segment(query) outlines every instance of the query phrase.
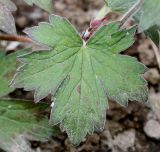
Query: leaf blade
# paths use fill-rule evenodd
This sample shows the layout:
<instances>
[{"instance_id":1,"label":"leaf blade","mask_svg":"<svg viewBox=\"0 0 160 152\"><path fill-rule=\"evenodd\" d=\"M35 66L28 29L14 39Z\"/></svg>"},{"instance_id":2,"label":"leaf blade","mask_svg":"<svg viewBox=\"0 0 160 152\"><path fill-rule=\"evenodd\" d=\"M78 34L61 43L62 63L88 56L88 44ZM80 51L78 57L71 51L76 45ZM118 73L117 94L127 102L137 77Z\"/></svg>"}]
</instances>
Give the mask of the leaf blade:
<instances>
[{"instance_id":1,"label":"leaf blade","mask_svg":"<svg viewBox=\"0 0 160 152\"><path fill-rule=\"evenodd\" d=\"M10 87L10 83L13 78L14 74L15 74L18 63L16 59L17 56L21 54L25 54L27 52L31 51L31 49L25 49L23 50L19 50L18 52L12 53L8 55L6 55L4 50L0 50L0 83L1 81L0 90L0 97L4 96L12 92L13 91L15 91L13 90L15 89Z\"/></svg>"},{"instance_id":2,"label":"leaf blade","mask_svg":"<svg viewBox=\"0 0 160 152\"><path fill-rule=\"evenodd\" d=\"M45 35L52 40L47 41L46 38L39 38L41 32L44 25L39 23L39 27L30 29L29 35L36 41L49 45L52 48L48 51L41 51L32 53L21 57L21 59L23 66L18 73L12 85L19 88L23 87L27 90L35 90L35 100L38 101L51 93L53 102L52 107L52 111L50 120L53 125L61 122L61 129L67 133L72 143L79 144L82 139L84 139L87 134L99 129L102 130L105 122L105 114L108 107L108 98L113 98L117 100L117 102L123 105L127 105L128 100L136 100L142 102L146 101L148 97L147 92L147 84L141 76L146 70L145 66L141 64L135 59L127 56L119 55L118 53L126 49L134 43L134 35L136 27L129 29L119 29L119 23L115 22L102 27L97 31L87 43L83 42L80 37L70 24L66 20L56 16L54 21L46 24ZM50 34L51 26L54 33ZM55 25L60 25L59 23L64 26L59 26L59 28Z\"/></svg>"},{"instance_id":3,"label":"leaf blade","mask_svg":"<svg viewBox=\"0 0 160 152\"><path fill-rule=\"evenodd\" d=\"M43 119L38 118L37 115L42 116L40 113L41 112L47 108L47 104L40 104L36 105L28 101L16 100L5 100L1 99L0 102L0 147L5 150L10 151L11 151L10 147L15 144L16 140L20 135L24 135L25 136L27 134L31 136L34 140L41 140L43 141L47 139L51 136L54 131L49 127L47 118L43 117L40 117Z\"/></svg>"},{"instance_id":4,"label":"leaf blade","mask_svg":"<svg viewBox=\"0 0 160 152\"><path fill-rule=\"evenodd\" d=\"M160 26L160 20L158 14L160 10L160 0L144 0L144 2L140 10L135 15L136 20L138 20L139 24L139 32L143 32L147 30L153 26ZM137 1L138 0L118 0L114 1L110 0L107 0L107 4L112 10L112 11L124 13L132 7Z\"/></svg>"},{"instance_id":5,"label":"leaf blade","mask_svg":"<svg viewBox=\"0 0 160 152\"><path fill-rule=\"evenodd\" d=\"M26 2L27 3L32 6L34 4L35 4L41 8L49 12L50 13L52 13L53 8L52 4L52 0L44 0L46 1L42 0L25 0Z\"/></svg>"},{"instance_id":6,"label":"leaf blade","mask_svg":"<svg viewBox=\"0 0 160 152\"><path fill-rule=\"evenodd\" d=\"M113 0L115 1L111 0L105 0L107 5L113 10L111 11L119 12L123 13L129 10L129 8L130 8L135 4L137 0Z\"/></svg>"},{"instance_id":7,"label":"leaf blade","mask_svg":"<svg viewBox=\"0 0 160 152\"><path fill-rule=\"evenodd\" d=\"M142 11L142 15L140 19L139 32L142 32L148 29L153 26L158 25L156 26L160 26L160 20L157 14L159 13L160 9L160 0L145 0L144 3L144 4L141 11Z\"/></svg>"}]
</instances>

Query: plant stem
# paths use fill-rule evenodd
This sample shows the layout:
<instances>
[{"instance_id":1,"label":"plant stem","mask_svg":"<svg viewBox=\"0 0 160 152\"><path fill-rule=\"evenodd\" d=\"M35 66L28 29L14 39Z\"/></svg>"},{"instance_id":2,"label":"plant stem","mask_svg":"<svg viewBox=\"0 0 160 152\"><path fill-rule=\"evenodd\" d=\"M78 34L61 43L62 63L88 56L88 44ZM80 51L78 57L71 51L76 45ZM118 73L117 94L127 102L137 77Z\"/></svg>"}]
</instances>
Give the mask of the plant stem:
<instances>
[{"instance_id":1,"label":"plant stem","mask_svg":"<svg viewBox=\"0 0 160 152\"><path fill-rule=\"evenodd\" d=\"M105 5L99 12L95 18L91 21L90 26L85 32L82 37L83 40L84 38L84 41L87 41L96 30L103 25L108 21L108 19L107 15L111 12L113 11L108 7ZM120 27L122 27L128 19L132 16L140 9L144 2L144 0L138 0L129 10L127 13L126 12L122 18L121 17L120 23Z\"/></svg>"},{"instance_id":2,"label":"plant stem","mask_svg":"<svg viewBox=\"0 0 160 152\"><path fill-rule=\"evenodd\" d=\"M151 39L151 41L152 47L154 51L157 61L159 69L160 71L160 46L159 49Z\"/></svg>"},{"instance_id":3,"label":"plant stem","mask_svg":"<svg viewBox=\"0 0 160 152\"><path fill-rule=\"evenodd\" d=\"M0 34L0 40L12 41L23 42L29 43L33 42L30 38L23 36L12 35L8 35Z\"/></svg>"},{"instance_id":4,"label":"plant stem","mask_svg":"<svg viewBox=\"0 0 160 152\"><path fill-rule=\"evenodd\" d=\"M94 20L91 20L89 28L85 31L82 37L83 40L86 41L88 40L95 31L105 23L108 21L108 16L107 16L111 11L111 9L105 5L104 7L103 5L103 7L93 19Z\"/></svg>"},{"instance_id":5,"label":"plant stem","mask_svg":"<svg viewBox=\"0 0 160 152\"><path fill-rule=\"evenodd\" d=\"M106 16L107 14L111 12L111 9L106 5L104 5L95 17L94 20L100 20Z\"/></svg>"},{"instance_id":6,"label":"plant stem","mask_svg":"<svg viewBox=\"0 0 160 152\"><path fill-rule=\"evenodd\" d=\"M140 9L144 2L144 0L139 0L128 10L127 14L126 12L122 18L121 17L120 23L120 27L124 25L127 20L132 16Z\"/></svg>"}]
</instances>

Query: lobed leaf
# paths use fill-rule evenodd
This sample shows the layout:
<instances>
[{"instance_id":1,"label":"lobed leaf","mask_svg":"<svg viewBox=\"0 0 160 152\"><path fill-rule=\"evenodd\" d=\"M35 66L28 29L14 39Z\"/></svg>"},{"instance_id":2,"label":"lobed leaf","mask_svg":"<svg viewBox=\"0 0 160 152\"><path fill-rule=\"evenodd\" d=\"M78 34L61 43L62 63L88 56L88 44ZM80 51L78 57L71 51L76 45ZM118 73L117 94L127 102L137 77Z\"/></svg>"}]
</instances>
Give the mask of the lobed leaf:
<instances>
[{"instance_id":1,"label":"lobed leaf","mask_svg":"<svg viewBox=\"0 0 160 152\"><path fill-rule=\"evenodd\" d=\"M47 105L45 104L38 104L36 105L28 101L16 100L5 100L1 99L0 102L0 148L1 148L7 151L13 151L12 147L16 146L19 137L22 136L26 137L26 135L32 136L31 137L35 140L43 140L43 141L49 138L54 132L54 130L49 127L48 123L48 119L41 115L40 113L44 111L47 107Z\"/></svg>"},{"instance_id":2,"label":"lobed leaf","mask_svg":"<svg viewBox=\"0 0 160 152\"><path fill-rule=\"evenodd\" d=\"M106 110L108 107L108 98L112 98L122 105L127 105L128 100L144 102L148 99L146 82L141 76L146 70L145 66L140 63L134 58L119 54L120 52L125 50L134 43L134 36L136 28L134 26L130 29L119 29L119 22L114 22L106 25L101 28L86 42L83 41L77 32L67 20L58 16L51 15L50 19L50 23L40 23L39 26L28 29L25 31L36 42L44 44L50 47L51 51L41 51L28 54L19 57L22 63L21 67L17 72L17 74L12 84L15 88L25 88L25 90L35 90L35 101L37 102L50 94L52 95L52 100L53 100L51 117L50 118L51 124L55 125L59 123L63 131L66 131L72 143L79 144L86 135L93 132L95 130L102 130L105 123L106 114Z\"/></svg>"}]
</instances>

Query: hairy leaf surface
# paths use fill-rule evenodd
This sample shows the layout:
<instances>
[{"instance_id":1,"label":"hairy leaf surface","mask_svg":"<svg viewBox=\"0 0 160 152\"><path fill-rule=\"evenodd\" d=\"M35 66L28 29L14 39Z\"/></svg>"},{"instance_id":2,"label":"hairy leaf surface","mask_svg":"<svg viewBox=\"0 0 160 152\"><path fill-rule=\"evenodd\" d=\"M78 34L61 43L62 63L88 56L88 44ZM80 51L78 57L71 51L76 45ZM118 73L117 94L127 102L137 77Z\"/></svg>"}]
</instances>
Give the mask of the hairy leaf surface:
<instances>
[{"instance_id":1,"label":"hairy leaf surface","mask_svg":"<svg viewBox=\"0 0 160 152\"><path fill-rule=\"evenodd\" d=\"M25 0L29 5L33 5L34 4L45 10L49 12L52 12L53 8L53 1L51 0Z\"/></svg>"},{"instance_id":2,"label":"hairy leaf surface","mask_svg":"<svg viewBox=\"0 0 160 152\"><path fill-rule=\"evenodd\" d=\"M91 133L95 130L102 130L105 122L105 114L108 107L108 98L112 98L122 105L127 105L128 100L134 101L145 102L147 99L147 90L146 83L141 76L145 71L147 69L134 58L118 54L122 51L126 49L133 44L134 40L135 28L119 30L119 23L115 22L104 26L97 31L87 42L84 42L76 31L66 19L55 16L50 16L50 23L40 23L39 26L28 29L26 31L33 40L39 43L45 44L52 49L49 51L43 51L35 52L19 57L23 65L18 71L12 86L19 88L23 87L27 90L35 90L35 101L37 102L45 97L49 94L51 94L53 98L51 121L53 125L60 123L62 130L66 131L72 143L79 144L86 135L87 133Z\"/></svg>"},{"instance_id":3,"label":"hairy leaf surface","mask_svg":"<svg viewBox=\"0 0 160 152\"><path fill-rule=\"evenodd\" d=\"M15 24L14 19L11 13L12 12L16 10L16 5L15 7L14 3L9 0L0 0L0 30L1 30L10 34L15 34L16 32Z\"/></svg>"},{"instance_id":4,"label":"hairy leaf surface","mask_svg":"<svg viewBox=\"0 0 160 152\"><path fill-rule=\"evenodd\" d=\"M28 135L30 136L35 140L45 140L51 136L54 130L50 128L48 123L48 119L41 115L40 113L44 111L47 107L47 105L45 104L37 104L37 105L28 101L8 100L2 100L1 98L0 103L0 148L1 148L7 151L13 151L13 149L9 149L15 145L16 148L17 140L20 136L24 136Z\"/></svg>"}]
</instances>

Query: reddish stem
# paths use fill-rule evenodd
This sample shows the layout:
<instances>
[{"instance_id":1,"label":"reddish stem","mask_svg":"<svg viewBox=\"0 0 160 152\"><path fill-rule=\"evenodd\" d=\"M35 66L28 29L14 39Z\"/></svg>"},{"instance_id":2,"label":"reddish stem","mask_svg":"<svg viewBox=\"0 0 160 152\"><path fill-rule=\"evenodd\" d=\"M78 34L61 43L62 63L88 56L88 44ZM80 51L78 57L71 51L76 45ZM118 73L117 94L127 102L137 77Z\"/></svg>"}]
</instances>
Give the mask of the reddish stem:
<instances>
[{"instance_id":1,"label":"reddish stem","mask_svg":"<svg viewBox=\"0 0 160 152\"><path fill-rule=\"evenodd\" d=\"M90 26L85 32L82 37L83 40L87 41L93 34L97 29L103 25L108 21L108 17L106 16L104 17L103 18L99 20L95 20L91 21Z\"/></svg>"},{"instance_id":2,"label":"reddish stem","mask_svg":"<svg viewBox=\"0 0 160 152\"><path fill-rule=\"evenodd\" d=\"M95 20L91 21L90 26L85 32L82 37L83 40L86 41L90 38L97 29L103 25L108 21L108 17L107 15L109 14L105 15L102 19L98 20ZM138 0L129 10L128 12L124 14L124 15L120 21L120 27L122 27L131 16L140 9L144 2L144 0Z\"/></svg>"},{"instance_id":3,"label":"reddish stem","mask_svg":"<svg viewBox=\"0 0 160 152\"><path fill-rule=\"evenodd\" d=\"M10 35L6 35L2 34L2 36L0 33L0 40L12 41L23 42L29 43L34 42L29 38L24 36Z\"/></svg>"}]
</instances>

